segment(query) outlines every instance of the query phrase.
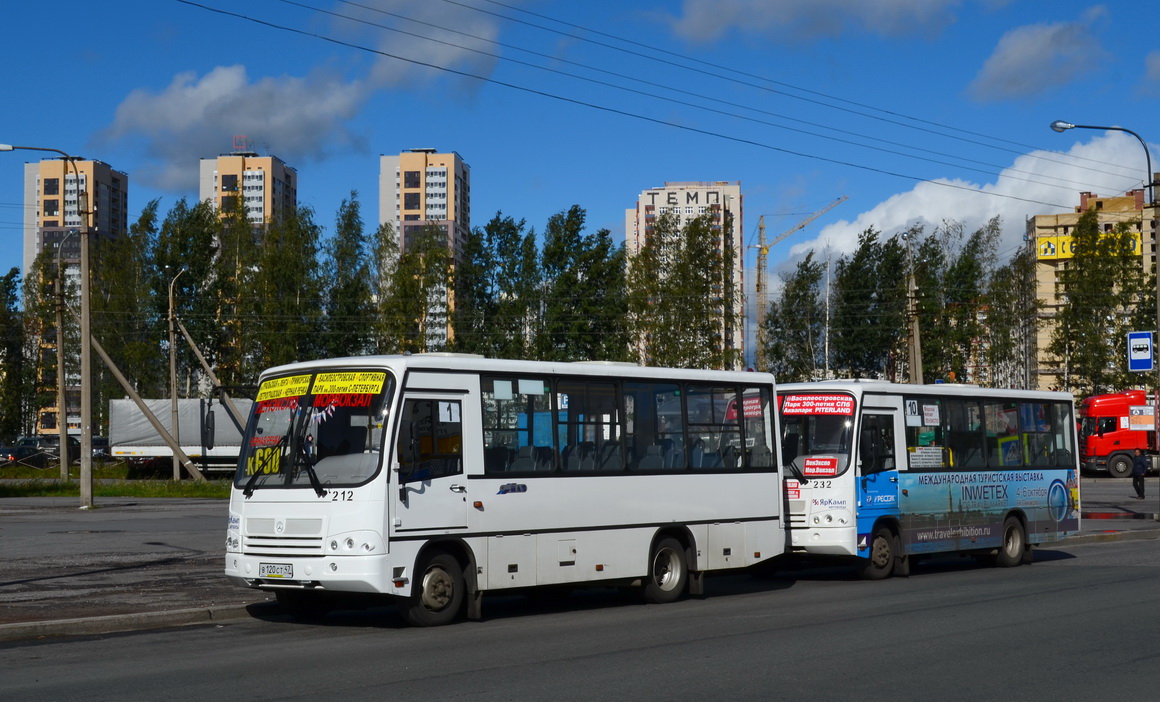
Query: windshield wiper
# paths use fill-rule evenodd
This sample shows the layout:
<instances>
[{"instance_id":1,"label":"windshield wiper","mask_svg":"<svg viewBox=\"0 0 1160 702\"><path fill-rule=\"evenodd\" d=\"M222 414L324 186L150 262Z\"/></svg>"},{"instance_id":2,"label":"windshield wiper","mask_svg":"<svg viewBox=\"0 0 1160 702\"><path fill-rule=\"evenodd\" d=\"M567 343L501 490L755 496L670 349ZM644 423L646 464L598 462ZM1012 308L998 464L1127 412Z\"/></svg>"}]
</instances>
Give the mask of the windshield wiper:
<instances>
[{"instance_id":1,"label":"windshield wiper","mask_svg":"<svg viewBox=\"0 0 1160 702\"><path fill-rule=\"evenodd\" d=\"M304 466L311 485L317 496L321 498L326 496L328 492L322 485L317 476L314 466L315 462L310 456L302 442L298 442L298 452L295 461L296 468L300 465Z\"/></svg>"},{"instance_id":2,"label":"windshield wiper","mask_svg":"<svg viewBox=\"0 0 1160 702\"><path fill-rule=\"evenodd\" d=\"M263 469L280 453L276 451L271 451L266 454L265 459L260 462L255 462L254 471L243 490L243 494L246 498L250 498L253 493L255 484L259 476L264 474ZM284 444L287 436L283 435L273 448L278 449Z\"/></svg>"},{"instance_id":3,"label":"windshield wiper","mask_svg":"<svg viewBox=\"0 0 1160 702\"><path fill-rule=\"evenodd\" d=\"M791 459L788 467L802 484L808 484L809 479L805 477L801 471Z\"/></svg>"}]
</instances>

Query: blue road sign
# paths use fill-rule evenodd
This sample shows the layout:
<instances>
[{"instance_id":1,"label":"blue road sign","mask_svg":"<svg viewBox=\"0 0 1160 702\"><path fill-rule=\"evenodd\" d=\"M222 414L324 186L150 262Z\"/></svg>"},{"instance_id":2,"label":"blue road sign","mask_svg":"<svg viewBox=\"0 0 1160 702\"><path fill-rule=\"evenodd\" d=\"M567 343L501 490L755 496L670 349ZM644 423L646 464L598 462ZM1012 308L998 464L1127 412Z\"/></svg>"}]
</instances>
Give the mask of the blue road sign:
<instances>
[{"instance_id":1,"label":"blue road sign","mask_svg":"<svg viewBox=\"0 0 1160 702\"><path fill-rule=\"evenodd\" d=\"M1153 332L1128 332L1128 370L1135 372L1145 372L1154 370L1153 349Z\"/></svg>"}]
</instances>

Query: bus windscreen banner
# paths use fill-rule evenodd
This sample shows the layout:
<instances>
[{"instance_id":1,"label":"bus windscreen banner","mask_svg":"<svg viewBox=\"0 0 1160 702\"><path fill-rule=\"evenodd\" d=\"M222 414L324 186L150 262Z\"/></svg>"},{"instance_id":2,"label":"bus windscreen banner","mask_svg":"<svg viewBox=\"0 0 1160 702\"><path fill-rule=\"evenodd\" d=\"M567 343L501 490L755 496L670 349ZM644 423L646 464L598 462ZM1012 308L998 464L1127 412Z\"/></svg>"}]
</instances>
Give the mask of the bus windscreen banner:
<instances>
[{"instance_id":1,"label":"bus windscreen banner","mask_svg":"<svg viewBox=\"0 0 1160 702\"><path fill-rule=\"evenodd\" d=\"M837 394L811 394L807 395L783 395L781 411L783 415L831 415L852 416L854 412L854 400L852 396Z\"/></svg>"}]
</instances>

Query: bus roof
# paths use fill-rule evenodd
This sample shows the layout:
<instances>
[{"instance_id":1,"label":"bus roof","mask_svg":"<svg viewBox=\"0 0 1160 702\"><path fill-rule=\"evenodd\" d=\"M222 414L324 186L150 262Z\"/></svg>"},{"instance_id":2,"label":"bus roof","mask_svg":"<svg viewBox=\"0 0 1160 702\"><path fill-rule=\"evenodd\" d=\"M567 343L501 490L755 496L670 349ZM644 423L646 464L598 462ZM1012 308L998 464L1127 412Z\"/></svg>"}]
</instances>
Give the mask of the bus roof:
<instances>
[{"instance_id":1,"label":"bus roof","mask_svg":"<svg viewBox=\"0 0 1160 702\"><path fill-rule=\"evenodd\" d=\"M881 394L936 395L984 398L1016 398L1060 402L1074 402L1073 394L1067 392L1032 390L986 388L974 385L943 383L917 385L865 379L846 379L782 384L778 386L778 394L810 392L847 392L857 397L868 394Z\"/></svg>"},{"instance_id":2,"label":"bus roof","mask_svg":"<svg viewBox=\"0 0 1160 702\"><path fill-rule=\"evenodd\" d=\"M267 369L260 376L264 378L311 369L348 368L381 368L393 371L400 376L408 370L458 372L529 373L552 375L609 376L628 378L658 378L687 381L707 380L740 384L774 384L773 374L745 371L715 371L640 366L627 363L580 361L576 362L549 362L487 358L472 354L436 353L405 355L375 355L322 359L288 364Z\"/></svg>"}]
</instances>

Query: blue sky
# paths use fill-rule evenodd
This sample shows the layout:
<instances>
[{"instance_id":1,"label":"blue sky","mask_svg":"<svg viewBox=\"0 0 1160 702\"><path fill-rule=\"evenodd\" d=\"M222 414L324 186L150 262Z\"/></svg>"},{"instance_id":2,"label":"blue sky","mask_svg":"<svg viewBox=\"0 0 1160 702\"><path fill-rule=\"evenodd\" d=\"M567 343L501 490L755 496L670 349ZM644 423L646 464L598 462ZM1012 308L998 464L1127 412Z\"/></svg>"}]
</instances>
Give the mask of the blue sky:
<instances>
[{"instance_id":1,"label":"blue sky","mask_svg":"<svg viewBox=\"0 0 1160 702\"><path fill-rule=\"evenodd\" d=\"M377 218L378 156L418 147L457 151L472 168L472 225L481 226L498 210L542 231L549 216L577 204L587 209L589 226L624 238L624 214L640 192L668 181L727 180L743 184L746 242L756 243L759 214L771 239L841 195L850 199L776 246L770 253L771 284L812 246L837 257L853 249L857 234L870 225L889 233L917 222L932 228L951 218L971 231L998 214L1004 223L1003 260L1019 245L1027 215L1071 209L1083 190L1111 196L1141 185L1146 173L1143 148L1129 135L1090 130L1049 131L1052 120L1126 127L1140 133L1160 156L1160 41L1160 4L962 0L650 0L632 3L494 0L254 0L250 2L139 0L98 3L64 0L48 3L18 3L6 9L4 110L0 111L0 143L53 147L106 162L130 175L130 218L156 197L165 213L180 197L197 198L198 159L229 151L235 135L247 135L256 151L279 156L299 171L299 203L311 206L329 232L341 200L357 189L369 229ZM21 264L22 164L37 153L0 153L0 272Z\"/></svg>"}]
</instances>

